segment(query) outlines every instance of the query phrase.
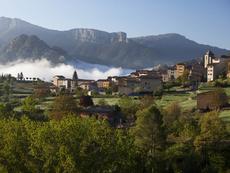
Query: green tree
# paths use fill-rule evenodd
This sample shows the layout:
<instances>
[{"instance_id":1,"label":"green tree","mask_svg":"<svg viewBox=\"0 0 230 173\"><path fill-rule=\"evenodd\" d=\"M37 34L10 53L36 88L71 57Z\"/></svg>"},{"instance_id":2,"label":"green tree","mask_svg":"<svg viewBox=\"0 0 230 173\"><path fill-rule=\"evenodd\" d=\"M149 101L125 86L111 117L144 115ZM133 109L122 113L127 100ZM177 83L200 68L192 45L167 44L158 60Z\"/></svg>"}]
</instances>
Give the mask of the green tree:
<instances>
[{"instance_id":1,"label":"green tree","mask_svg":"<svg viewBox=\"0 0 230 173\"><path fill-rule=\"evenodd\" d=\"M227 130L225 124L219 117L219 116L218 112L214 111L215 112L210 112L205 114L204 116L200 118L200 133L196 138L194 142L195 147L196 149L201 155L205 164L205 169L209 169L216 170L213 172L222 172L226 171L225 169L229 163L225 156L229 156L228 152L230 152L229 147L226 143L227 142L229 138Z\"/></svg>"},{"instance_id":2,"label":"green tree","mask_svg":"<svg viewBox=\"0 0 230 173\"><path fill-rule=\"evenodd\" d=\"M13 116L14 114L12 105L9 103L5 103L7 104L0 103L0 117L3 118L8 118Z\"/></svg>"},{"instance_id":3,"label":"green tree","mask_svg":"<svg viewBox=\"0 0 230 173\"><path fill-rule=\"evenodd\" d=\"M168 92L174 85L175 84L171 81L169 81L163 84L163 86L164 89L167 89Z\"/></svg>"},{"instance_id":4,"label":"green tree","mask_svg":"<svg viewBox=\"0 0 230 173\"><path fill-rule=\"evenodd\" d=\"M155 97L146 95L140 99L140 104L139 109L142 109L147 108L155 104L154 99L154 98Z\"/></svg>"},{"instance_id":5,"label":"green tree","mask_svg":"<svg viewBox=\"0 0 230 173\"><path fill-rule=\"evenodd\" d=\"M53 119L59 120L66 116L70 114L76 114L77 110L77 105L75 100L73 96L71 95L61 95L56 97L52 105L51 106L51 111L49 112L49 116L52 120Z\"/></svg>"},{"instance_id":6,"label":"green tree","mask_svg":"<svg viewBox=\"0 0 230 173\"><path fill-rule=\"evenodd\" d=\"M142 151L146 157L146 163L147 167L150 172L154 172L158 170L160 164L159 164L161 157L161 153L163 150L165 142L165 134L161 112L154 106L152 106L152 107L144 109L144 110L137 112L137 117L136 126L135 126L133 131L135 138L135 142L136 146L140 149L141 153Z\"/></svg>"},{"instance_id":7,"label":"green tree","mask_svg":"<svg viewBox=\"0 0 230 173\"><path fill-rule=\"evenodd\" d=\"M173 102L164 109L164 114L163 118L164 124L167 128L168 130L168 132L173 132L171 131L175 132L176 128L178 128L179 124L179 118L181 115L181 108L177 102Z\"/></svg>"},{"instance_id":8,"label":"green tree","mask_svg":"<svg viewBox=\"0 0 230 173\"><path fill-rule=\"evenodd\" d=\"M177 78L177 81L183 86L187 85L186 84L189 80L189 70L187 69L185 69L182 75Z\"/></svg>"},{"instance_id":9,"label":"green tree","mask_svg":"<svg viewBox=\"0 0 230 173\"><path fill-rule=\"evenodd\" d=\"M22 111L26 113L32 114L37 112L36 104L37 106L38 102L31 96L29 96L25 98L22 103Z\"/></svg>"},{"instance_id":10,"label":"green tree","mask_svg":"<svg viewBox=\"0 0 230 173\"><path fill-rule=\"evenodd\" d=\"M138 109L138 105L136 101L129 97L124 97L120 99L119 98L118 104L120 107L122 112L127 119L131 119L131 120L135 119L135 115Z\"/></svg>"}]
</instances>

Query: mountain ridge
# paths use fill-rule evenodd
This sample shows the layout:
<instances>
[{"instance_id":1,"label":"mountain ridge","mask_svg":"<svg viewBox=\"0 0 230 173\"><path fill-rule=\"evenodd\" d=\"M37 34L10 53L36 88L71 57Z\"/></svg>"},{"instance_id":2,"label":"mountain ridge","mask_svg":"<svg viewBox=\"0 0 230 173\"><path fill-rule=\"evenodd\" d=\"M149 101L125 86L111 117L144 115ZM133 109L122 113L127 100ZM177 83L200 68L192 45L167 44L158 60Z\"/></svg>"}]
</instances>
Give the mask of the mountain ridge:
<instances>
[{"instance_id":1,"label":"mountain ridge","mask_svg":"<svg viewBox=\"0 0 230 173\"><path fill-rule=\"evenodd\" d=\"M15 18L15 19L0 17L0 45L3 47L16 37L22 34L35 35L46 43L50 47L56 46L61 48L67 52L70 57L87 62L107 65L120 66L126 68L143 68L153 66L160 63L167 64L171 64L180 61L188 60L192 58L200 57L208 50L212 50L215 54L220 55L227 53L228 49L223 49L207 45L200 44L194 41L188 39L184 36L176 33L172 33L139 37L128 38L126 32L107 32L94 29L78 28L62 31L48 29L35 25L31 24L20 19Z\"/></svg>"}]
</instances>

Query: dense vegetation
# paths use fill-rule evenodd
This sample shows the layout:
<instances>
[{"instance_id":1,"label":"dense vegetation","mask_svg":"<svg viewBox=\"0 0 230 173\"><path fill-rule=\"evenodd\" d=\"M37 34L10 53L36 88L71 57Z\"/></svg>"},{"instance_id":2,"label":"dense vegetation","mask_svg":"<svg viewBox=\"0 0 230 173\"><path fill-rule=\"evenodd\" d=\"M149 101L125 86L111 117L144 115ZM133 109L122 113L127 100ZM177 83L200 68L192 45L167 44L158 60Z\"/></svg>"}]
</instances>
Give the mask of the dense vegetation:
<instances>
[{"instance_id":1,"label":"dense vegetation","mask_svg":"<svg viewBox=\"0 0 230 173\"><path fill-rule=\"evenodd\" d=\"M48 110L41 110L39 105L47 95L43 82L39 84L34 91L33 95L27 97L21 101L15 101L12 95L12 80L9 78L4 78L0 89L4 94L1 95L2 102L0 105L0 172L20 173L41 172L74 172L85 173L89 172L120 173L135 172L139 173L154 172L160 172L174 173L178 172L189 173L224 173L230 171L230 135L225 123L219 116L218 110L211 112L201 114L193 110L189 111L184 109L176 102L168 102L162 108L153 97L142 97L138 101L129 97L123 97L118 100L119 109L124 116L125 124L124 128L114 128L108 123L106 119L98 119L94 116L84 118L79 116L79 110L85 106L94 104L89 98L85 99L80 99L78 103L71 95L62 94L56 97ZM104 105L110 104L104 99L100 99L97 104ZM14 109L20 106L20 112Z\"/></svg>"},{"instance_id":2,"label":"dense vegetation","mask_svg":"<svg viewBox=\"0 0 230 173\"><path fill-rule=\"evenodd\" d=\"M106 120L98 120L92 117L88 118L82 118L71 112L69 113L63 110L61 119L58 112L58 119L52 119L40 121L33 120L26 115L20 118L14 118L10 115L6 118L1 117L0 124L0 172L210 172L225 172L229 171L230 150L229 143L229 135L224 123L218 116L218 112L213 112L207 113L203 116L187 113L182 113L180 106L176 103L171 104L163 110L159 110L154 104L138 105L134 103L129 107L125 105L124 109L128 116L132 115L135 106L140 107L135 113L136 123L131 128L117 129L110 127ZM26 109L28 114L33 114L36 110L28 108L28 103ZM67 104L68 102L64 99Z\"/></svg>"}]
</instances>

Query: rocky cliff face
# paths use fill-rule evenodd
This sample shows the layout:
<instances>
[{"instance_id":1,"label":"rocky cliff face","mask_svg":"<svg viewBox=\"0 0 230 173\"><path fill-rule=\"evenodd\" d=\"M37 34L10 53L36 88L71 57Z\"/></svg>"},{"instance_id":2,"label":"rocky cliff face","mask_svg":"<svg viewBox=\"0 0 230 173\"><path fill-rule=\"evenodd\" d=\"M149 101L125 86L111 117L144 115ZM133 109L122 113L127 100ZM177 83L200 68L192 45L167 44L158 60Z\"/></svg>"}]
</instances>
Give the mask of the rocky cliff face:
<instances>
[{"instance_id":1,"label":"rocky cliff face","mask_svg":"<svg viewBox=\"0 0 230 173\"><path fill-rule=\"evenodd\" d=\"M121 32L115 33L110 33L96 30L92 29L73 29L75 30L71 30L72 34L73 34L74 38L76 41L85 42L101 44L107 44L119 42L123 42L123 43L127 42L127 37L126 33Z\"/></svg>"}]
</instances>

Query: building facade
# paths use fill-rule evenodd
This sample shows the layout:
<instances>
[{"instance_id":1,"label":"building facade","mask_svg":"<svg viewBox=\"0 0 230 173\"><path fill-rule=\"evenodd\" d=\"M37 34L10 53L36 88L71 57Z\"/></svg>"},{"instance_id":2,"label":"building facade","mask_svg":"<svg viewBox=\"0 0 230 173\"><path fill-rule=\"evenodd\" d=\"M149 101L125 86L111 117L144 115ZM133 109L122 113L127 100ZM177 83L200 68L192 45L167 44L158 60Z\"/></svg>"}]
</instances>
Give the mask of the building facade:
<instances>
[{"instance_id":1,"label":"building facade","mask_svg":"<svg viewBox=\"0 0 230 173\"><path fill-rule=\"evenodd\" d=\"M186 65L183 63L178 63L180 64L176 64L176 78L177 78L183 75L186 68Z\"/></svg>"}]
</instances>

